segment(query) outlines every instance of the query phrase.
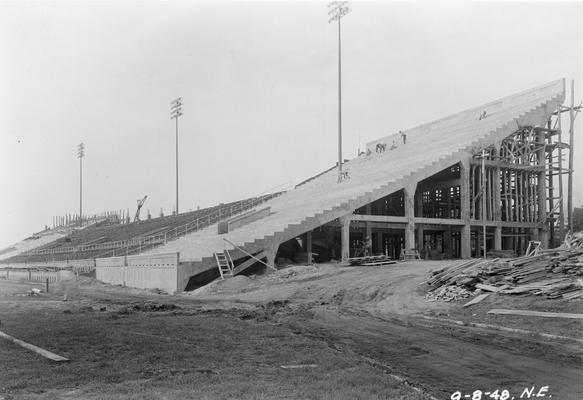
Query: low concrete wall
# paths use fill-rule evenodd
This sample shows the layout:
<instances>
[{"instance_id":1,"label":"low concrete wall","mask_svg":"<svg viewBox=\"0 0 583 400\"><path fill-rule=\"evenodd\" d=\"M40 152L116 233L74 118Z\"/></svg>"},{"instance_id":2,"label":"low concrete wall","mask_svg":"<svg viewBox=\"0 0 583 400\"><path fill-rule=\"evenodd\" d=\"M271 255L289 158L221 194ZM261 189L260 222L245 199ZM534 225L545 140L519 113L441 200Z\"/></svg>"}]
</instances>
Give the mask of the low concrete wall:
<instances>
[{"instance_id":1,"label":"low concrete wall","mask_svg":"<svg viewBox=\"0 0 583 400\"><path fill-rule=\"evenodd\" d=\"M72 268L76 272L89 272L95 268L95 259L81 259L79 260L70 260L42 262L18 263L14 263L0 264L0 268L24 269L39 268L48 268L61 269Z\"/></svg>"},{"instance_id":2,"label":"low concrete wall","mask_svg":"<svg viewBox=\"0 0 583 400\"><path fill-rule=\"evenodd\" d=\"M120 257L100 258L95 259L96 265L96 279L106 283L114 284L118 284L125 285L124 273L125 261L125 255Z\"/></svg>"},{"instance_id":3,"label":"low concrete wall","mask_svg":"<svg viewBox=\"0 0 583 400\"><path fill-rule=\"evenodd\" d=\"M150 289L158 288L172 294L184 288L178 288L179 253L163 253L165 254L141 255L104 258L96 259L96 278L101 281L112 284L118 284L135 288Z\"/></svg>"},{"instance_id":4,"label":"low concrete wall","mask_svg":"<svg viewBox=\"0 0 583 400\"><path fill-rule=\"evenodd\" d=\"M44 271L26 270L21 268L19 269L6 269L0 270L0 279L29 281L46 282L47 280L51 283L75 279L74 273L70 270L48 271Z\"/></svg>"},{"instance_id":5,"label":"low concrete wall","mask_svg":"<svg viewBox=\"0 0 583 400\"><path fill-rule=\"evenodd\" d=\"M195 262L186 262L180 263L178 270L177 278L177 291L184 291L188 284L191 277L198 275L207 271L210 269L214 268L218 270L215 263L211 268L204 264L200 261Z\"/></svg>"}]
</instances>

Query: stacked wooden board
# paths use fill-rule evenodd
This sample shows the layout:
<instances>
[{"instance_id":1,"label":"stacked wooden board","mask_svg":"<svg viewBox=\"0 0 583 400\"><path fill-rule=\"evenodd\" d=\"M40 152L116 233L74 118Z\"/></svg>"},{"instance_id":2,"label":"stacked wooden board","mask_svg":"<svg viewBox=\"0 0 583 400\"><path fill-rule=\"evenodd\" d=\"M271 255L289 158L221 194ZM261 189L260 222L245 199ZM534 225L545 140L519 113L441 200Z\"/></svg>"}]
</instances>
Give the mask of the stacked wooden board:
<instances>
[{"instance_id":1,"label":"stacked wooden board","mask_svg":"<svg viewBox=\"0 0 583 400\"><path fill-rule=\"evenodd\" d=\"M583 299L583 252L583 233L579 233L567 238L562 246L556 249L548 250L541 250L538 255L520 257L512 259L478 259L459 261L433 272L430 278L425 282L429 287L428 300L441 300L450 301L462 296L451 296L452 289L443 289L452 286L465 289L475 294L482 292L495 292L503 294L526 294L543 295L548 298Z\"/></svg>"},{"instance_id":2,"label":"stacked wooden board","mask_svg":"<svg viewBox=\"0 0 583 400\"><path fill-rule=\"evenodd\" d=\"M376 256L371 256L359 257L349 258L348 261L350 265L355 266L378 266L394 264L396 263L396 261L387 256L383 255L378 255Z\"/></svg>"}]
</instances>

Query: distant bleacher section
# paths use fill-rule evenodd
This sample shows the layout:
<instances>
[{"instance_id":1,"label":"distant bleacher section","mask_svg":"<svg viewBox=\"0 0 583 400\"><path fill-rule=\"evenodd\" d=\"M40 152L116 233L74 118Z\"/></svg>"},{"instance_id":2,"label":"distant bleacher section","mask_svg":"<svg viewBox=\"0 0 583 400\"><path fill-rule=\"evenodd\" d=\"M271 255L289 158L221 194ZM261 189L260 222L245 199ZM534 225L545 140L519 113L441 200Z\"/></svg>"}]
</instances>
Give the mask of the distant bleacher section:
<instances>
[{"instance_id":1,"label":"distant bleacher section","mask_svg":"<svg viewBox=\"0 0 583 400\"><path fill-rule=\"evenodd\" d=\"M121 223L130 223L130 218L129 209L127 210L121 210L109 211L98 214L90 215L84 215L81 217L77 214L70 214L59 216L53 216L53 228L76 227L92 225L98 223L118 224Z\"/></svg>"},{"instance_id":2,"label":"distant bleacher section","mask_svg":"<svg viewBox=\"0 0 583 400\"><path fill-rule=\"evenodd\" d=\"M76 260L136 254L159 245L164 244L183 235L194 232L247 211L283 193L278 191L271 193L235 202L224 204L176 215L149 219L132 223L120 224L111 224L108 218L89 226L78 229L70 229L67 234L60 234L44 245L42 240L34 248L30 246L20 251L13 247L2 250L7 255L11 255L0 260L0 264L20 264L43 263L55 261Z\"/></svg>"}]
</instances>

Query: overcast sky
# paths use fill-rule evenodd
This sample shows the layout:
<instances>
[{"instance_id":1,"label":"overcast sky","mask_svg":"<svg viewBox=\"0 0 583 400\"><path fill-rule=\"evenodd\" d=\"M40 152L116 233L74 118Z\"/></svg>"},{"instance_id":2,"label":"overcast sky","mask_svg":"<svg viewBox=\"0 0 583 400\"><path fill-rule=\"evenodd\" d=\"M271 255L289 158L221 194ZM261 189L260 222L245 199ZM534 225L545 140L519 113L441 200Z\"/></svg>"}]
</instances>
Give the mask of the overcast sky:
<instances>
[{"instance_id":1,"label":"overcast sky","mask_svg":"<svg viewBox=\"0 0 583 400\"><path fill-rule=\"evenodd\" d=\"M287 181L296 183L334 164L337 156L337 26L327 23L327 2L138 2L0 3L0 239L0 249L52 224L52 216L79 212L79 162L76 156L77 143L85 143L83 210L89 214L128 208L134 214L137 199L149 195L143 209L157 216L161 209L170 214L175 201L175 160L174 123L170 119L170 101L182 95L185 113L179 122L180 212L252 196ZM583 100L582 3L477 3L353 2L352 11L343 21L343 106L344 156L351 159L365 142L563 77L576 80L576 99ZM583 117L578 117L576 129L575 205L583 204Z\"/></svg>"}]
</instances>

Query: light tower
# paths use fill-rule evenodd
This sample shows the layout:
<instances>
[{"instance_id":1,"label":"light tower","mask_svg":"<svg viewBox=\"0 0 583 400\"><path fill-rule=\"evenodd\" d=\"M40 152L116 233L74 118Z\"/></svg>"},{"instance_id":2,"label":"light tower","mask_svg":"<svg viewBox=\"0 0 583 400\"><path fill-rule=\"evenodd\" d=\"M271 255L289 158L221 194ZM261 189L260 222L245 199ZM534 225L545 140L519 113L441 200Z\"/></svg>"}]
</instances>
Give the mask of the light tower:
<instances>
[{"instance_id":1,"label":"light tower","mask_svg":"<svg viewBox=\"0 0 583 400\"><path fill-rule=\"evenodd\" d=\"M82 159L84 156L84 145L85 144L81 143L78 146L77 151L77 155L79 159L80 165L80 199L79 221L79 225L82 226L83 222L82 215Z\"/></svg>"},{"instance_id":2,"label":"light tower","mask_svg":"<svg viewBox=\"0 0 583 400\"><path fill-rule=\"evenodd\" d=\"M178 186L178 119L182 114L182 97L179 97L171 102L171 119L175 119L176 125L175 124L176 130L175 129L176 136L176 215L180 214L179 213Z\"/></svg>"},{"instance_id":3,"label":"light tower","mask_svg":"<svg viewBox=\"0 0 583 400\"><path fill-rule=\"evenodd\" d=\"M328 4L329 10L328 14L330 18L328 22L330 23L334 21L338 21L338 182L342 181L342 164L343 160L342 153L342 107L341 84L341 18L350 12L350 6L348 1L333 1Z\"/></svg>"}]
</instances>

